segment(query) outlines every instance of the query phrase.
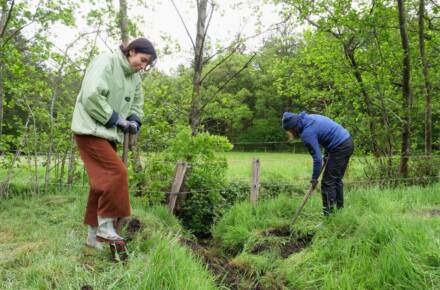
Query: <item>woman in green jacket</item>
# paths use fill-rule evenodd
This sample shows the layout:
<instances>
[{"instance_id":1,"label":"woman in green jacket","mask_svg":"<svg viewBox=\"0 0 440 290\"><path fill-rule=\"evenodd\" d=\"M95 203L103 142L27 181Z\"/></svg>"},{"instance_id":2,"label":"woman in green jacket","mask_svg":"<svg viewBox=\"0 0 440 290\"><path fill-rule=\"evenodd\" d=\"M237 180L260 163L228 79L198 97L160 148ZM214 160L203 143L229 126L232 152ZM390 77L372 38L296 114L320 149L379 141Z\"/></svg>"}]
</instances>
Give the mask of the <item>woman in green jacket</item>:
<instances>
[{"instance_id":1,"label":"woman in green jacket","mask_svg":"<svg viewBox=\"0 0 440 290\"><path fill-rule=\"evenodd\" d=\"M116 144L123 142L123 132L138 133L143 115L143 97L141 87L140 71L149 69L154 63L157 57L155 50L151 42L144 38L138 38L130 43L126 48L122 46L113 53L105 53L94 59L87 69L75 106L71 127L89 178L90 188L84 222L88 227L87 245L98 249L102 248L102 242L123 242L123 238L119 236L115 229L118 219L130 216L130 207L127 170L116 151Z\"/></svg>"}]
</instances>

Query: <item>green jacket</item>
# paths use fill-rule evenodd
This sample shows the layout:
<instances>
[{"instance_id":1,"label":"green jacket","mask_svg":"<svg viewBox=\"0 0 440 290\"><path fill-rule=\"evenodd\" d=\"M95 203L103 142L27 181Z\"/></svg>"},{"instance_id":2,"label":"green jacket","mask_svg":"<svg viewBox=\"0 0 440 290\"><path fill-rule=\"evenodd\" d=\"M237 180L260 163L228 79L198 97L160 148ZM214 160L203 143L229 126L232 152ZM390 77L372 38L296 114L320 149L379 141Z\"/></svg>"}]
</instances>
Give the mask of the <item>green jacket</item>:
<instances>
[{"instance_id":1,"label":"green jacket","mask_svg":"<svg viewBox=\"0 0 440 290\"><path fill-rule=\"evenodd\" d=\"M119 116L125 119L136 121L140 124L143 117L143 104L144 100L141 88L141 78L129 64L125 55L124 55L119 48L113 53L105 53L94 59L87 69L81 88L77 98L72 120L71 128L74 133L81 135L92 135L116 142L123 143L123 132L116 127L116 122Z\"/></svg>"}]
</instances>

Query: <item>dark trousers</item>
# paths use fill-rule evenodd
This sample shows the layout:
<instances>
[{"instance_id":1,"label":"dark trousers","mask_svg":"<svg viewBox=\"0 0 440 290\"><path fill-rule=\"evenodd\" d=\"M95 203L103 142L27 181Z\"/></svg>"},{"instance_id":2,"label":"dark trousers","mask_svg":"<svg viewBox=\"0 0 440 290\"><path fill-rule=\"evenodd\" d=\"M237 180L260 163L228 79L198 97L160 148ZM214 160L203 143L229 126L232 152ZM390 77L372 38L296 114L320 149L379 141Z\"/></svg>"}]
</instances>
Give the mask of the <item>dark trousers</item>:
<instances>
[{"instance_id":1,"label":"dark trousers","mask_svg":"<svg viewBox=\"0 0 440 290\"><path fill-rule=\"evenodd\" d=\"M327 163L321 184L321 188L323 205L323 211L324 215L329 215L334 210L335 202L337 208L343 208L344 204L343 187L342 179L344 175L350 158L354 149L354 145L351 137L332 150L328 152L329 154Z\"/></svg>"}]
</instances>

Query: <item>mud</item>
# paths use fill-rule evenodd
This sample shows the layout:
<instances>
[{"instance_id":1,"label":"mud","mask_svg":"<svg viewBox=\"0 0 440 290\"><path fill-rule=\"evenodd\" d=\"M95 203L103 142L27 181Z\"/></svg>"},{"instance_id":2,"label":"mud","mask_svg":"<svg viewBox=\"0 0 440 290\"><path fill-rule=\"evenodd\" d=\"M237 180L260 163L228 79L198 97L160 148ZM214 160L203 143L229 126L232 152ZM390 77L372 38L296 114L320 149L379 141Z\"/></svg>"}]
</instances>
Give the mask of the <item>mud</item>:
<instances>
[{"instance_id":1,"label":"mud","mask_svg":"<svg viewBox=\"0 0 440 290\"><path fill-rule=\"evenodd\" d=\"M139 232L142 226L142 225L139 219L135 217L132 217L131 219L127 221L125 225L123 225L123 226L125 230L125 235L124 237L126 241L130 241L133 240L134 237L137 232Z\"/></svg>"},{"instance_id":2,"label":"mud","mask_svg":"<svg viewBox=\"0 0 440 290\"><path fill-rule=\"evenodd\" d=\"M433 217L436 216L440 216L440 209L433 209L428 212L429 216Z\"/></svg>"},{"instance_id":3,"label":"mud","mask_svg":"<svg viewBox=\"0 0 440 290\"><path fill-rule=\"evenodd\" d=\"M306 234L292 233L289 227L285 226L286 227L275 228L269 229L263 232L263 236L266 237L272 236L277 237L286 238L286 241L279 248L281 257L285 259L291 255L291 254L299 252L310 245L312 241L314 234L312 233ZM250 251L253 254L257 254L269 250L275 246L268 241L264 241L256 244Z\"/></svg>"},{"instance_id":4,"label":"mud","mask_svg":"<svg viewBox=\"0 0 440 290\"><path fill-rule=\"evenodd\" d=\"M285 259L289 257L291 254L299 252L310 245L313 238L313 234L307 234L295 239L291 239L281 247L280 252L281 257Z\"/></svg>"},{"instance_id":5,"label":"mud","mask_svg":"<svg viewBox=\"0 0 440 290\"><path fill-rule=\"evenodd\" d=\"M180 242L190 248L197 256L201 257L211 271L218 277L219 282L227 287L232 290L241 289L240 286L241 276L244 274L242 269L228 263L227 259L223 257L217 255L209 251L209 244L202 245L194 241L185 238L181 238Z\"/></svg>"},{"instance_id":6,"label":"mud","mask_svg":"<svg viewBox=\"0 0 440 290\"><path fill-rule=\"evenodd\" d=\"M180 242L191 249L193 253L202 258L209 268L217 277L217 282L221 285L232 290L251 289L284 289L283 282L278 281L280 285L273 285L269 288L265 287L261 284L252 282L257 277L253 277L245 267L241 267L228 262L228 258L220 255L216 253L215 248L211 245L209 240L199 242L183 238L181 238ZM250 252L256 254L269 250L275 247L279 250L281 257L285 259L292 254L300 251L307 247L311 244L314 234L299 234L294 232L291 237L290 227L282 227L265 230L262 235L266 237L279 237L285 242L280 246L274 246L272 241L263 241L255 245ZM244 288L243 282L250 282L247 287Z\"/></svg>"},{"instance_id":7,"label":"mud","mask_svg":"<svg viewBox=\"0 0 440 290\"><path fill-rule=\"evenodd\" d=\"M289 226L284 226L284 227L268 229L269 230L264 231L263 236L270 236L285 237L289 237L291 234L291 230Z\"/></svg>"}]
</instances>

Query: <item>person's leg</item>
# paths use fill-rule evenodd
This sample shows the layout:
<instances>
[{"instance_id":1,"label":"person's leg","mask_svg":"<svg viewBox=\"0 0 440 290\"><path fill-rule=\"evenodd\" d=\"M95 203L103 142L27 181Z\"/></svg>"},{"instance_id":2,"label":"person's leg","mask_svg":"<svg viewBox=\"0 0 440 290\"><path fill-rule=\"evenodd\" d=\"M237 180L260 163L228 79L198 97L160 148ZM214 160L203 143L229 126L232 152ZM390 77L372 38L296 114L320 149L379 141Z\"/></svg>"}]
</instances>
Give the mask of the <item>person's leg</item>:
<instances>
[{"instance_id":1,"label":"person's leg","mask_svg":"<svg viewBox=\"0 0 440 290\"><path fill-rule=\"evenodd\" d=\"M92 188L90 188L89 193L84 220L84 223L93 227L97 227L98 226L98 222L97 218L98 214L98 204L99 196L100 196L99 192L95 192Z\"/></svg>"},{"instance_id":2,"label":"person's leg","mask_svg":"<svg viewBox=\"0 0 440 290\"><path fill-rule=\"evenodd\" d=\"M336 161L337 165L335 170L336 188L336 204L337 208L343 208L344 204L343 182L342 180L344 176L351 156L354 148L353 143L351 138L346 141L336 148L336 149L332 154L336 157Z\"/></svg>"},{"instance_id":3,"label":"person's leg","mask_svg":"<svg viewBox=\"0 0 440 290\"><path fill-rule=\"evenodd\" d=\"M321 183L321 189L323 209L323 214L327 216L333 212L336 194L336 190L335 169L336 164L335 159L331 154L328 159L327 163Z\"/></svg>"},{"instance_id":4,"label":"person's leg","mask_svg":"<svg viewBox=\"0 0 440 290\"><path fill-rule=\"evenodd\" d=\"M336 191L336 206L338 209L342 209L344 206L344 199L343 188L343 184L342 180L338 180L337 182Z\"/></svg>"},{"instance_id":5,"label":"person's leg","mask_svg":"<svg viewBox=\"0 0 440 290\"><path fill-rule=\"evenodd\" d=\"M76 140L89 177L89 181L91 189L89 199L91 207L87 209L85 223L94 226L98 225L98 235L102 235L105 238L110 238L121 239L114 231L113 222L118 218L126 217L130 215L130 207L128 189L128 182L127 169L117 154L113 145L105 139L91 136L80 136L76 135Z\"/></svg>"}]
</instances>

